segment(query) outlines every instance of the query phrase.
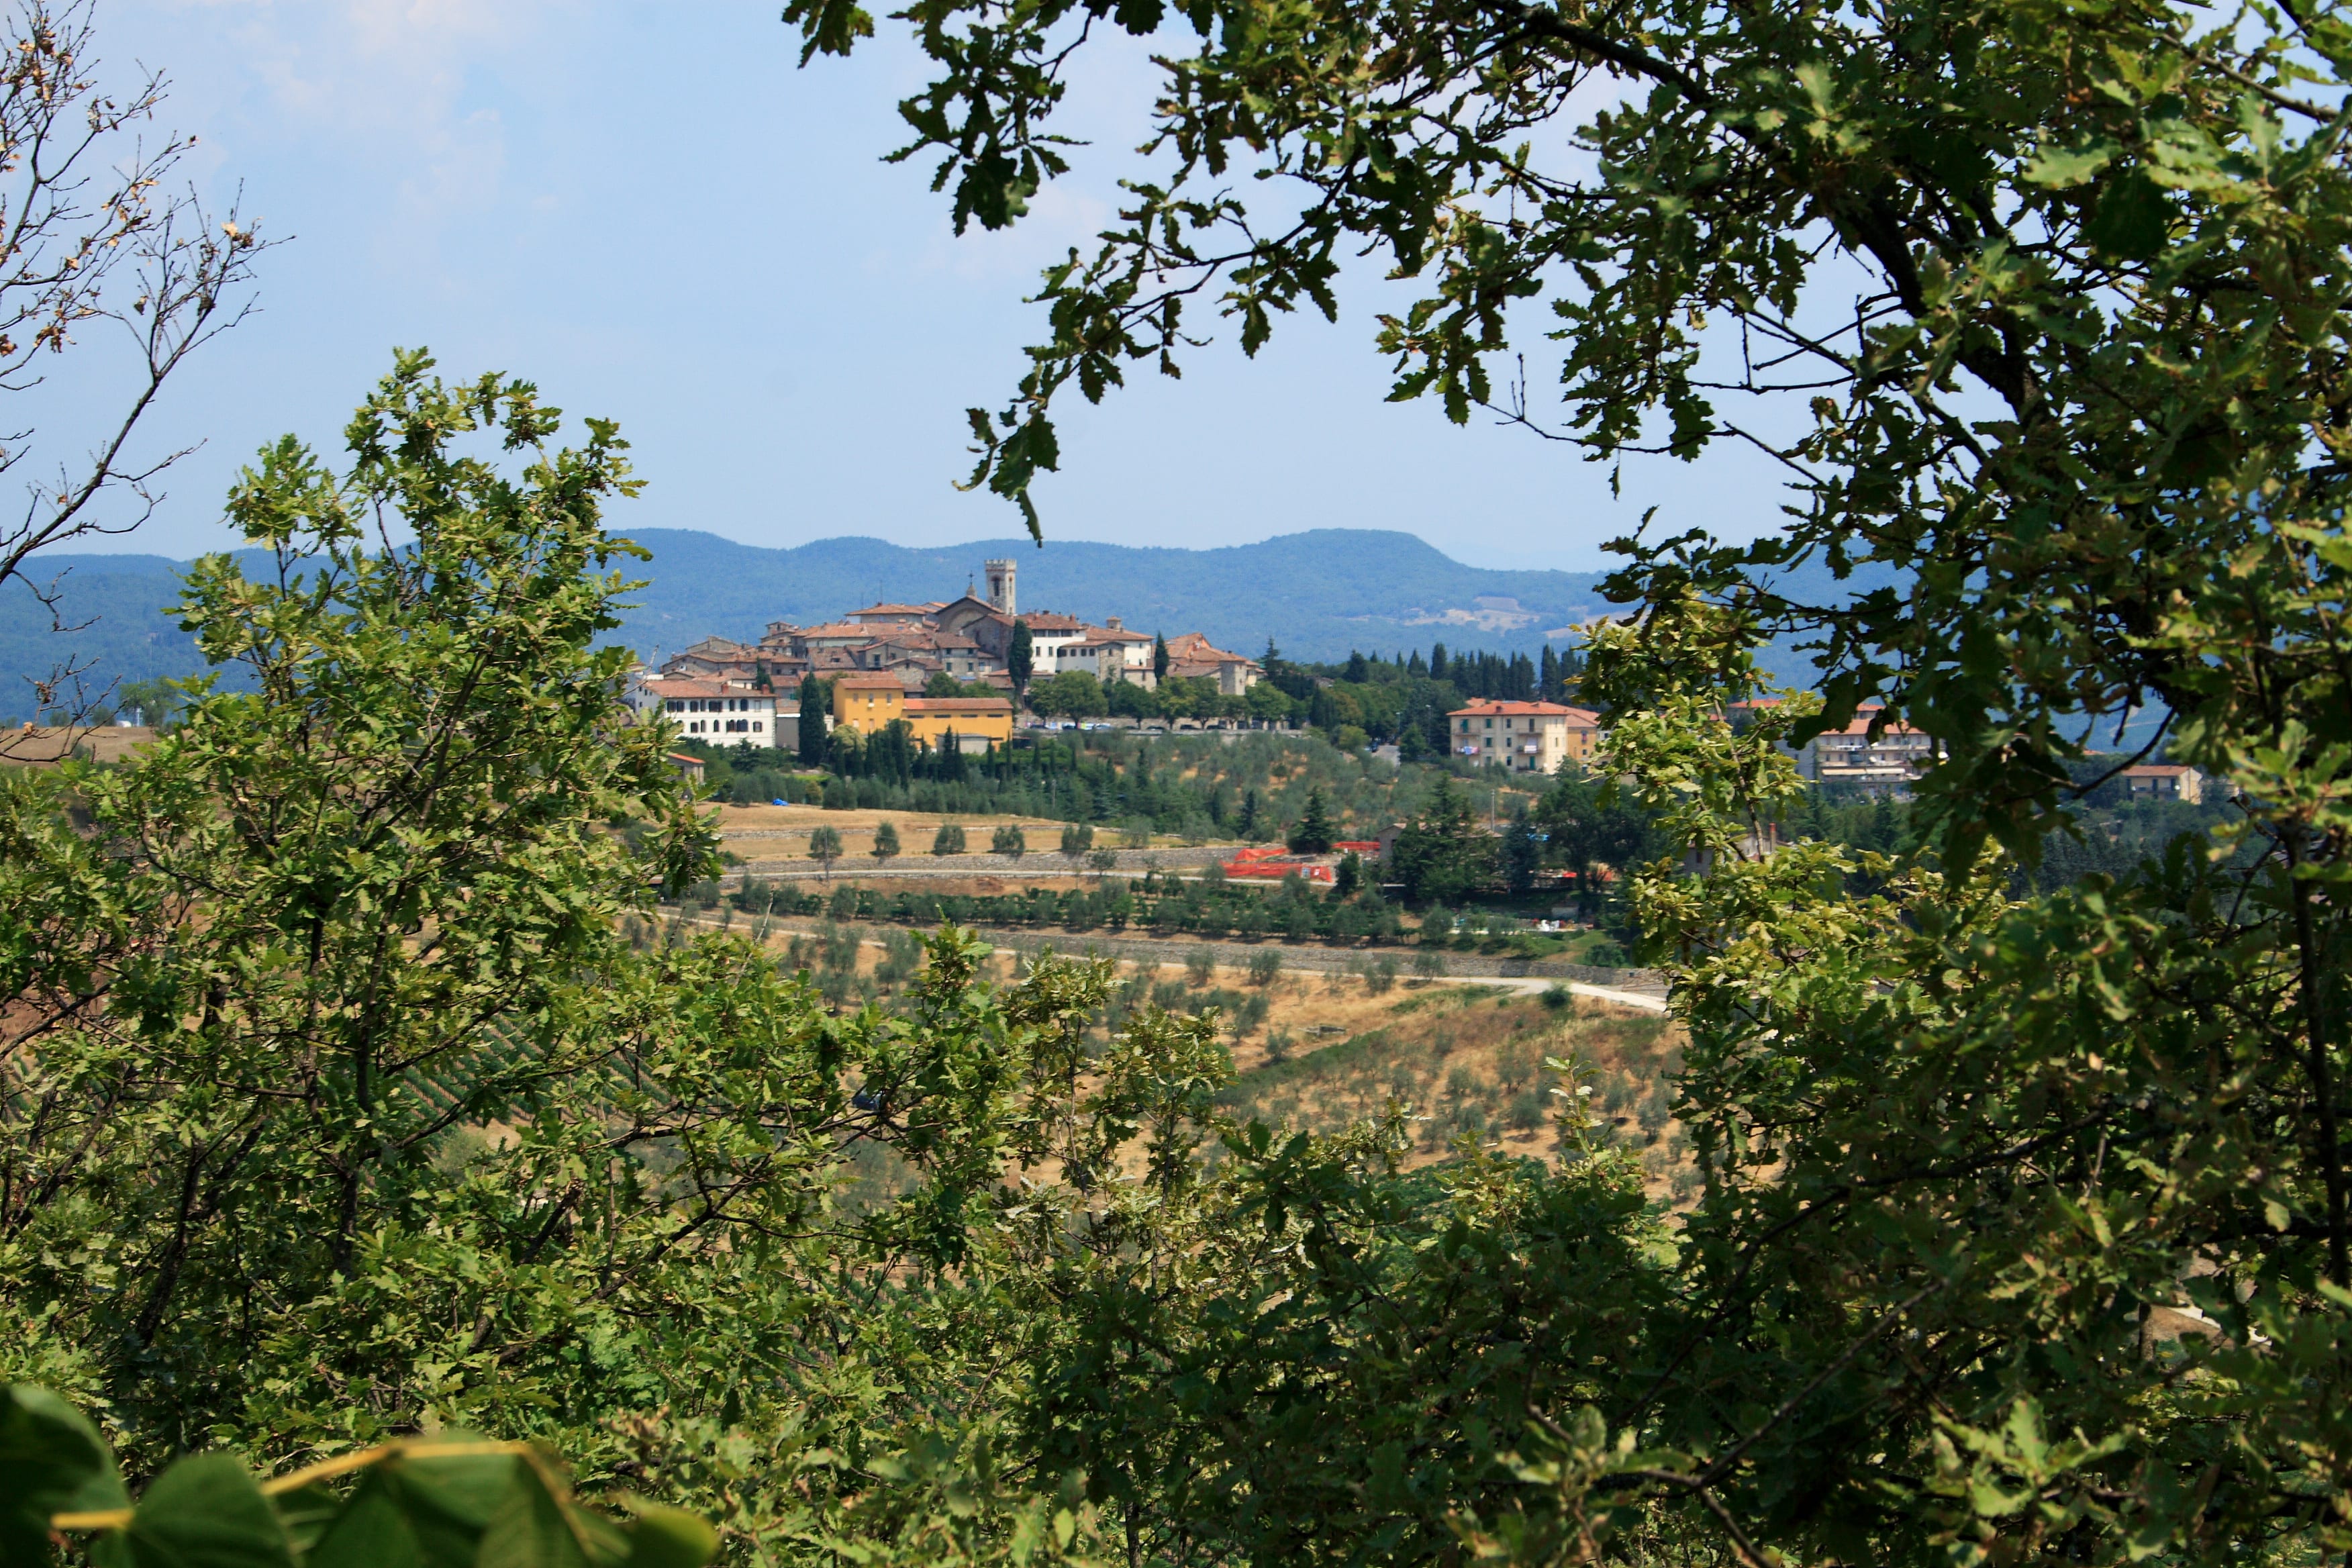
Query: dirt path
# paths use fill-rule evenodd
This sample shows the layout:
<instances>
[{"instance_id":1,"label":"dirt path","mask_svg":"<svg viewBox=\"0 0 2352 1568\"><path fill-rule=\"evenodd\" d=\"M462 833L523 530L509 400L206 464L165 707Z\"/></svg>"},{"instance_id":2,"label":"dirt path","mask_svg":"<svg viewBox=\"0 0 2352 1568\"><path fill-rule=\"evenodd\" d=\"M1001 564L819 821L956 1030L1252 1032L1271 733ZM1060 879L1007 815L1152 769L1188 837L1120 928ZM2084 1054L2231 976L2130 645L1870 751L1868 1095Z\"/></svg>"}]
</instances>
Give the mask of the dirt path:
<instances>
[{"instance_id":1,"label":"dirt path","mask_svg":"<svg viewBox=\"0 0 2352 1568\"><path fill-rule=\"evenodd\" d=\"M1450 984L1481 985L1538 994L1556 986L1572 994L1654 1014L1665 1015L1669 1005L1663 990L1609 985L1550 975L1451 973L1436 976L1414 976ZM1028 952L1049 946L1066 953L1097 952L1105 956L1150 961L1161 969L1185 967L1189 952L1173 942L1090 934L1084 936L1010 935L983 930L981 934L999 947ZM1344 954L1328 948L1265 944L1255 947L1210 942L1186 945L1211 947L1220 967L1242 970L1255 952L1280 952L1286 971L1323 974L1348 973L1350 962L1361 963L1363 953ZM806 936L815 932L815 922L785 917L769 917L770 934ZM878 947L886 945L870 926L859 925L861 946ZM1495 962L1449 953L1450 963ZM696 916L690 922L717 929L717 920Z\"/></svg>"}]
</instances>

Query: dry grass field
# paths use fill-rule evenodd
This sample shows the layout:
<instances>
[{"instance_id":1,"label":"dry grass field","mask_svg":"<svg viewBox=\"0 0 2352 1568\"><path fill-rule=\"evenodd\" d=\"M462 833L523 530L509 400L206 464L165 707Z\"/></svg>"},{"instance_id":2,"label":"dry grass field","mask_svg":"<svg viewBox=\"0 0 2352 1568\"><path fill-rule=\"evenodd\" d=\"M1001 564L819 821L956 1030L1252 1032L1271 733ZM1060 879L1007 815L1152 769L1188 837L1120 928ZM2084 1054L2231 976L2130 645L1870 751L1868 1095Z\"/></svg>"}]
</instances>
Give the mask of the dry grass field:
<instances>
[{"instance_id":1,"label":"dry grass field","mask_svg":"<svg viewBox=\"0 0 2352 1568\"><path fill-rule=\"evenodd\" d=\"M52 764L76 752L100 763L118 763L154 738L154 729L144 726L111 725L86 728L51 728L27 724L16 730L0 731L0 764Z\"/></svg>"}]
</instances>

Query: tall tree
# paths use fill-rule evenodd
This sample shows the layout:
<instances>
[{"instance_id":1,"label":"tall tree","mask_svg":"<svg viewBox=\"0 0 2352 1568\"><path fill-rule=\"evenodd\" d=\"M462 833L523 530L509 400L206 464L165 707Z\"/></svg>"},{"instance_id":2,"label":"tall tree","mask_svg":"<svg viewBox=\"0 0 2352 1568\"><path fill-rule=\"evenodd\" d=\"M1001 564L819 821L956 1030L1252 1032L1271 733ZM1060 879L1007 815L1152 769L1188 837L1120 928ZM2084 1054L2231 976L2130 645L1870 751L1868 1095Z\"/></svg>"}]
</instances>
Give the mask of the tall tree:
<instances>
[{"instance_id":1,"label":"tall tree","mask_svg":"<svg viewBox=\"0 0 2352 1568\"><path fill-rule=\"evenodd\" d=\"M1336 838L1336 833L1320 788L1311 788L1300 819L1288 838L1287 846L1294 854L1324 854L1329 851Z\"/></svg>"},{"instance_id":2,"label":"tall tree","mask_svg":"<svg viewBox=\"0 0 2352 1568\"><path fill-rule=\"evenodd\" d=\"M828 729L825 711L826 700L824 684L813 672L803 678L799 689L797 731L798 757L805 766L821 767L825 763Z\"/></svg>"},{"instance_id":3,"label":"tall tree","mask_svg":"<svg viewBox=\"0 0 2352 1568\"><path fill-rule=\"evenodd\" d=\"M1152 658L1152 665L1155 685L1166 678L1170 663L1170 654L1164 636L1155 631Z\"/></svg>"},{"instance_id":4,"label":"tall tree","mask_svg":"<svg viewBox=\"0 0 2352 1568\"><path fill-rule=\"evenodd\" d=\"M1441 904L1459 904L1491 882L1495 869L1495 839L1479 827L1469 797L1443 772L1419 814L1401 828L1391 845L1389 864L1390 876L1403 885L1408 899Z\"/></svg>"},{"instance_id":5,"label":"tall tree","mask_svg":"<svg viewBox=\"0 0 2352 1568\"><path fill-rule=\"evenodd\" d=\"M1056 330L988 437L977 480L1020 498L1054 453L1050 405L1070 380L1098 395L1126 362L1185 353L1181 302L1216 290L1250 350L1301 299L1328 310L1344 247L1368 247L1424 289L1381 326L1399 398L1432 394L1457 423L1490 403L1604 461L1652 445L1690 460L1726 439L1762 446L1792 482L1788 525L1744 544L1671 531L1638 541L1611 591L1632 618L1599 635L1584 685L1612 714L1609 760L1685 850L1634 880L1691 1038L1684 1094L1709 1184L1683 1244L1692 1321L1662 1343L1649 1389L1606 1406L1545 1473L1597 1475L1612 1439L1686 1455L1643 1484L1717 1520L1732 1552L1893 1561L1927 1553L2317 1557L2348 1543L2318 1507L2352 1470L2352 1434L2320 1424L2305 1391L2352 1383L2352 1172L2343 974L2352 942L2352 649L2342 517L2352 496L2352 191L2342 114L2352 56L2336 9L1927 5L1582 8L1327 0L1280 19L1214 2L1182 14L1198 47L1162 47L1156 168L1097 253L1054 271L1043 294ZM957 5L921 17L940 80L908 109L960 214L1003 223L1057 166L1051 109L1082 65L1051 5L1004 24ZM1921 848L1872 901L1845 899L1850 857L1770 837L1801 786L1780 750L1848 723L1870 699L1938 747L1917 789ZM2009 896L2073 816L2094 747L2154 752L2211 773L2241 814L2218 842L2190 832L2127 881ZM1560 335L1563 421L1493 393L1488 368L1529 308ZM1827 673L1820 702L1738 710L1759 689L1748 648L1787 634L1812 642ZM848 46L845 4L802 0L812 47ZM1256 222L1246 172L1283 185L1280 222ZM1755 1418L1734 1417L1706 1389L1739 1388Z\"/></svg>"},{"instance_id":6,"label":"tall tree","mask_svg":"<svg viewBox=\"0 0 2352 1568\"><path fill-rule=\"evenodd\" d=\"M1016 706L1024 698L1034 668L1033 641L1032 632L1025 620L1016 618L1013 626L1006 656L1006 668L1014 687Z\"/></svg>"}]
</instances>

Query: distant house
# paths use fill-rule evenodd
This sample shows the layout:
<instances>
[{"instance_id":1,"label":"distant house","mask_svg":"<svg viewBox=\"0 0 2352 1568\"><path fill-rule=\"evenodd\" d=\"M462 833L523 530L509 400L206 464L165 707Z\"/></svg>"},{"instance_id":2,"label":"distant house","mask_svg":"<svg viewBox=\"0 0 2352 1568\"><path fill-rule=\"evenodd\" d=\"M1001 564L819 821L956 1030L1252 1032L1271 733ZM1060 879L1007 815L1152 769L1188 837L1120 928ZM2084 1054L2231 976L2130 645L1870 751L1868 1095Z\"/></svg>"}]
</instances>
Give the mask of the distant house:
<instances>
[{"instance_id":1,"label":"distant house","mask_svg":"<svg viewBox=\"0 0 2352 1568\"><path fill-rule=\"evenodd\" d=\"M843 621L858 626L923 626L930 616L944 606L936 603L919 605L880 603L843 616Z\"/></svg>"},{"instance_id":2,"label":"distant house","mask_svg":"<svg viewBox=\"0 0 2352 1568\"><path fill-rule=\"evenodd\" d=\"M1264 668L1255 660L1214 647L1202 633L1186 633L1168 640L1170 677L1213 679L1221 695L1236 696L1244 694L1264 678Z\"/></svg>"},{"instance_id":3,"label":"distant house","mask_svg":"<svg viewBox=\"0 0 2352 1568\"><path fill-rule=\"evenodd\" d=\"M664 661L662 674L690 679L750 681L755 679L761 667L761 653L759 648L717 637L708 637Z\"/></svg>"},{"instance_id":4,"label":"distant house","mask_svg":"<svg viewBox=\"0 0 2352 1568\"><path fill-rule=\"evenodd\" d=\"M1933 763L1937 751L1931 737L1898 721L1882 721L1883 710L1876 705L1866 705L1842 729L1822 733L1797 751L1800 773L1817 783L1856 785L1868 794L1906 795L1913 782Z\"/></svg>"},{"instance_id":5,"label":"distant house","mask_svg":"<svg viewBox=\"0 0 2352 1568\"><path fill-rule=\"evenodd\" d=\"M688 780L698 783L704 782L707 769L704 760L692 754L677 752L668 752L667 759Z\"/></svg>"},{"instance_id":6,"label":"distant house","mask_svg":"<svg viewBox=\"0 0 2352 1568\"><path fill-rule=\"evenodd\" d=\"M920 744L934 750L944 747L950 733L959 751L982 752L992 743L1010 742L1013 730L1013 705L1008 698L912 698L897 677L885 673L845 676L833 682L833 723L871 735L902 720Z\"/></svg>"},{"instance_id":7,"label":"distant house","mask_svg":"<svg viewBox=\"0 0 2352 1568\"><path fill-rule=\"evenodd\" d=\"M1154 637L1125 629L1121 619L1113 616L1101 626L1084 626L1078 638L1055 644L1052 664L1055 672L1079 671L1093 675L1104 684L1122 681L1150 689L1158 683L1153 668ZM1038 660L1040 669L1045 666L1042 656Z\"/></svg>"},{"instance_id":8,"label":"distant house","mask_svg":"<svg viewBox=\"0 0 2352 1568\"><path fill-rule=\"evenodd\" d=\"M1597 746L1601 725L1600 716L1589 710L1554 703L1480 699L1447 715L1454 753L1500 764L1516 772L1554 773L1566 763L1588 766Z\"/></svg>"},{"instance_id":9,"label":"distant house","mask_svg":"<svg viewBox=\"0 0 2352 1568\"><path fill-rule=\"evenodd\" d=\"M797 702L779 700L772 691L757 689L746 683L666 677L640 677L631 681L623 699L642 721L664 716L677 725L679 733L720 746L746 743L761 748L791 743L781 732L798 719Z\"/></svg>"},{"instance_id":10,"label":"distant house","mask_svg":"<svg viewBox=\"0 0 2352 1568\"><path fill-rule=\"evenodd\" d=\"M2118 779L2128 797L2175 800L2193 804L2202 803L2206 779L2197 769L2182 764L2137 764L2125 769Z\"/></svg>"}]
</instances>

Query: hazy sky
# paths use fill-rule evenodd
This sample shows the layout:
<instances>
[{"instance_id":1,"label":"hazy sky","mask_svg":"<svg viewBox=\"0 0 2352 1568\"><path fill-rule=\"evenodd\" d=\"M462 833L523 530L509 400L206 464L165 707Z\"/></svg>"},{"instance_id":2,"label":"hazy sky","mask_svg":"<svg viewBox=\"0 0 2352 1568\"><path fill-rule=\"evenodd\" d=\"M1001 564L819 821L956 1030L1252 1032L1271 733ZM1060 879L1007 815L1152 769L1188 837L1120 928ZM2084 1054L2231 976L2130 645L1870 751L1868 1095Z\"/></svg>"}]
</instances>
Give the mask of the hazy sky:
<instances>
[{"instance_id":1,"label":"hazy sky","mask_svg":"<svg viewBox=\"0 0 2352 1568\"><path fill-rule=\"evenodd\" d=\"M101 0L100 43L109 60L164 66L176 80L167 121L200 135L208 195L239 182L266 234L295 237L266 258L261 315L211 348L172 395L155 436L206 445L175 472L158 521L116 547L184 555L219 543L218 498L257 445L287 429L328 447L394 345L429 345L455 375L497 369L529 376L566 410L618 418L649 488L614 524L696 528L772 546L853 532L925 545L1004 535L1018 526L1005 503L950 488L966 466L963 408L1004 401L1038 318L1023 301L1042 263L1101 226L1150 83L1140 47L1123 44L1080 79L1072 122L1100 142L1011 236L953 237L926 169L878 162L898 138L894 101L922 79L920 58L887 32L855 58L801 68L777 0L629 5L583 0ZM1603 472L1521 431L1447 426L1433 404L1389 405L1370 310L1396 291L1366 268L1338 325L1294 318L1254 363L1227 340L1196 356L1181 384L1144 373L1100 408L1063 410L1064 471L1038 487L1049 536L1203 547L1329 525L1404 529L1473 563L1592 568L1600 543L1658 503L1663 521L1744 534L1772 522L1779 497L1760 463L1727 449L1693 468L1654 458L1629 467L1624 499L1612 500ZM79 394L29 395L44 430L63 428Z\"/></svg>"}]
</instances>

